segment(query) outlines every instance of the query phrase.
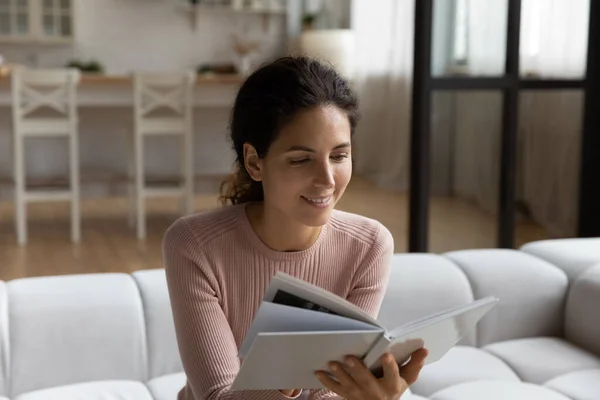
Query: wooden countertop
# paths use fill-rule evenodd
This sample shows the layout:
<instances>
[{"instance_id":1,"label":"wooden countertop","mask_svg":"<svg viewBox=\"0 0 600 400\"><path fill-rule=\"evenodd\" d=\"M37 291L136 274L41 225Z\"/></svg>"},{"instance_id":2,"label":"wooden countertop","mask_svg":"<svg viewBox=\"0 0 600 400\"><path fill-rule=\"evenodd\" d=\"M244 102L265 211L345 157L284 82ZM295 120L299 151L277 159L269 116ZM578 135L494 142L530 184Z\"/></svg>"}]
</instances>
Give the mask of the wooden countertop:
<instances>
[{"instance_id":1,"label":"wooden countertop","mask_svg":"<svg viewBox=\"0 0 600 400\"><path fill-rule=\"evenodd\" d=\"M80 107L95 107L120 106L131 107L133 102L133 76L128 74L110 75L87 73L82 73L80 82L78 86L77 100ZM195 87L193 103L194 107L230 107L234 100L238 90L245 78L235 74L198 74ZM0 107L11 106L11 82L9 74L0 75Z\"/></svg>"},{"instance_id":2,"label":"wooden countertop","mask_svg":"<svg viewBox=\"0 0 600 400\"><path fill-rule=\"evenodd\" d=\"M132 76L123 74L124 75L108 75L102 74L82 73L80 85L130 85L132 82ZM244 77L234 74L198 74L196 84L199 85L226 84L234 84L239 85L244 81ZM6 86L10 85L10 75L0 75L0 86Z\"/></svg>"}]
</instances>

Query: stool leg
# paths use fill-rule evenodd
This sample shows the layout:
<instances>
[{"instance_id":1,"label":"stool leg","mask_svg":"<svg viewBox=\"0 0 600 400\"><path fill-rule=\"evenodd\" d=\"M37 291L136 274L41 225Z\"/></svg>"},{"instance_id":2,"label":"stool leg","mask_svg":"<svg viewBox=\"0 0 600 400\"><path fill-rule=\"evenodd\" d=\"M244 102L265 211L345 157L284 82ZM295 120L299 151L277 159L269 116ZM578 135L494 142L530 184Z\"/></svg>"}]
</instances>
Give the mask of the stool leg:
<instances>
[{"instance_id":1,"label":"stool leg","mask_svg":"<svg viewBox=\"0 0 600 400\"><path fill-rule=\"evenodd\" d=\"M191 133L186 132L183 136L183 166L184 188L183 196L184 202L183 211L184 215L193 213L195 208L194 199L194 178L193 155L193 142Z\"/></svg>"},{"instance_id":2,"label":"stool leg","mask_svg":"<svg viewBox=\"0 0 600 400\"><path fill-rule=\"evenodd\" d=\"M127 147L129 158L128 157L127 174L127 192L128 200L127 198L128 206L128 225L130 228L134 227L136 220L136 198L135 167L135 161L136 157L135 150L133 135L130 130L127 134Z\"/></svg>"},{"instance_id":3,"label":"stool leg","mask_svg":"<svg viewBox=\"0 0 600 400\"><path fill-rule=\"evenodd\" d=\"M15 214L17 237L17 241L19 245L25 245L27 242L27 213L25 197L25 176L24 153L24 139L19 133L15 132L13 146L14 144L14 176L15 186L14 190L15 204Z\"/></svg>"},{"instance_id":4,"label":"stool leg","mask_svg":"<svg viewBox=\"0 0 600 400\"><path fill-rule=\"evenodd\" d=\"M71 238L73 243L79 243L81 238L81 223L80 190L79 163L79 145L77 132L74 128L69 136L70 156L70 175L71 197Z\"/></svg>"},{"instance_id":5,"label":"stool leg","mask_svg":"<svg viewBox=\"0 0 600 400\"><path fill-rule=\"evenodd\" d=\"M144 191L145 185L144 166L144 162L143 158L144 154L144 144L142 136L139 132L136 132L134 140L135 140L135 182L136 186L135 190L136 194L136 200L137 238L141 240L146 238L145 198Z\"/></svg>"}]
</instances>

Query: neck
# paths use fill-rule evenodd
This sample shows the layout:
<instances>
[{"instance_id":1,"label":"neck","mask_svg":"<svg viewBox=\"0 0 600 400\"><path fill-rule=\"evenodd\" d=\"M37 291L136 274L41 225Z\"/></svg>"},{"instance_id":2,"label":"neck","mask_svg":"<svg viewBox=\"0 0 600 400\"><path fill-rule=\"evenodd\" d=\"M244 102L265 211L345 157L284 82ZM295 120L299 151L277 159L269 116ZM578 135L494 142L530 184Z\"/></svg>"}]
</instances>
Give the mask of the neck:
<instances>
[{"instance_id":1,"label":"neck","mask_svg":"<svg viewBox=\"0 0 600 400\"><path fill-rule=\"evenodd\" d=\"M283 251L288 252L305 250L316 242L322 227L312 227L301 224L296 221L290 220L284 216L277 210L270 207L266 207L262 202L249 205L246 210L248 218L253 228L260 239L270 248L276 251Z\"/></svg>"}]
</instances>

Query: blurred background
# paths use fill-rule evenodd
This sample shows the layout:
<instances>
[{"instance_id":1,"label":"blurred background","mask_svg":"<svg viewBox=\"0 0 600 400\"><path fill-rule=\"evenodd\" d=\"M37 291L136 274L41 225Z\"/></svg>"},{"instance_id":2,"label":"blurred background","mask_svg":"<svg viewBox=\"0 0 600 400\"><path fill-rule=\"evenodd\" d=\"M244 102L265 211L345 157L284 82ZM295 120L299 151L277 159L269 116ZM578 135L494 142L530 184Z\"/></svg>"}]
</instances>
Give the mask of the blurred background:
<instances>
[{"instance_id":1,"label":"blurred background","mask_svg":"<svg viewBox=\"0 0 600 400\"><path fill-rule=\"evenodd\" d=\"M442 252L470 248L515 247L539 239L582 236L581 219L598 219L597 207L584 215L581 205L584 124L588 57L590 0L426 0L426 19L409 0L0 0L0 280L33 276L162 268L160 241L165 230L179 215L216 208L220 182L232 169L234 157L227 138L230 108L238 87L254 68L281 55L304 53L330 61L351 81L359 96L363 116L354 142L355 175L338 208L378 219L393 232L397 252L416 251ZM80 73L74 86L45 75L50 91L14 77L21 68L36 70L75 68ZM158 122L145 122L142 109L150 103L181 112L183 124L175 135ZM61 134L42 122L29 132L21 116L44 106L40 118L60 112L77 127ZM161 91L151 87L160 80L158 74L178 74L191 71L190 96L186 97L185 84ZM427 126L413 126L417 110ZM414 108L414 96L430 100ZM425 162L418 171L413 169L415 157ZM410 188L418 181L421 185L418 193ZM418 31L429 32L429 37L415 36ZM173 106L181 94L181 107ZM147 81L135 80L147 73Z\"/></svg>"}]
</instances>

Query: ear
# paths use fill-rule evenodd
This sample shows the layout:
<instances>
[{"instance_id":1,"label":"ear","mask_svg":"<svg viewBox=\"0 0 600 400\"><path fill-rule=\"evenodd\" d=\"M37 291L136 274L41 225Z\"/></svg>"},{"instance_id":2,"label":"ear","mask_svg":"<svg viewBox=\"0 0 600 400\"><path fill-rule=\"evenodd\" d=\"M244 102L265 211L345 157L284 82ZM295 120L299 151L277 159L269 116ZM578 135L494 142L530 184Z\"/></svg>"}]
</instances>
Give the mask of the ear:
<instances>
[{"instance_id":1,"label":"ear","mask_svg":"<svg viewBox=\"0 0 600 400\"><path fill-rule=\"evenodd\" d=\"M245 167L251 178L255 181L262 181L262 161L259 156L255 148L250 143L245 143L243 148L244 150L244 163Z\"/></svg>"}]
</instances>

